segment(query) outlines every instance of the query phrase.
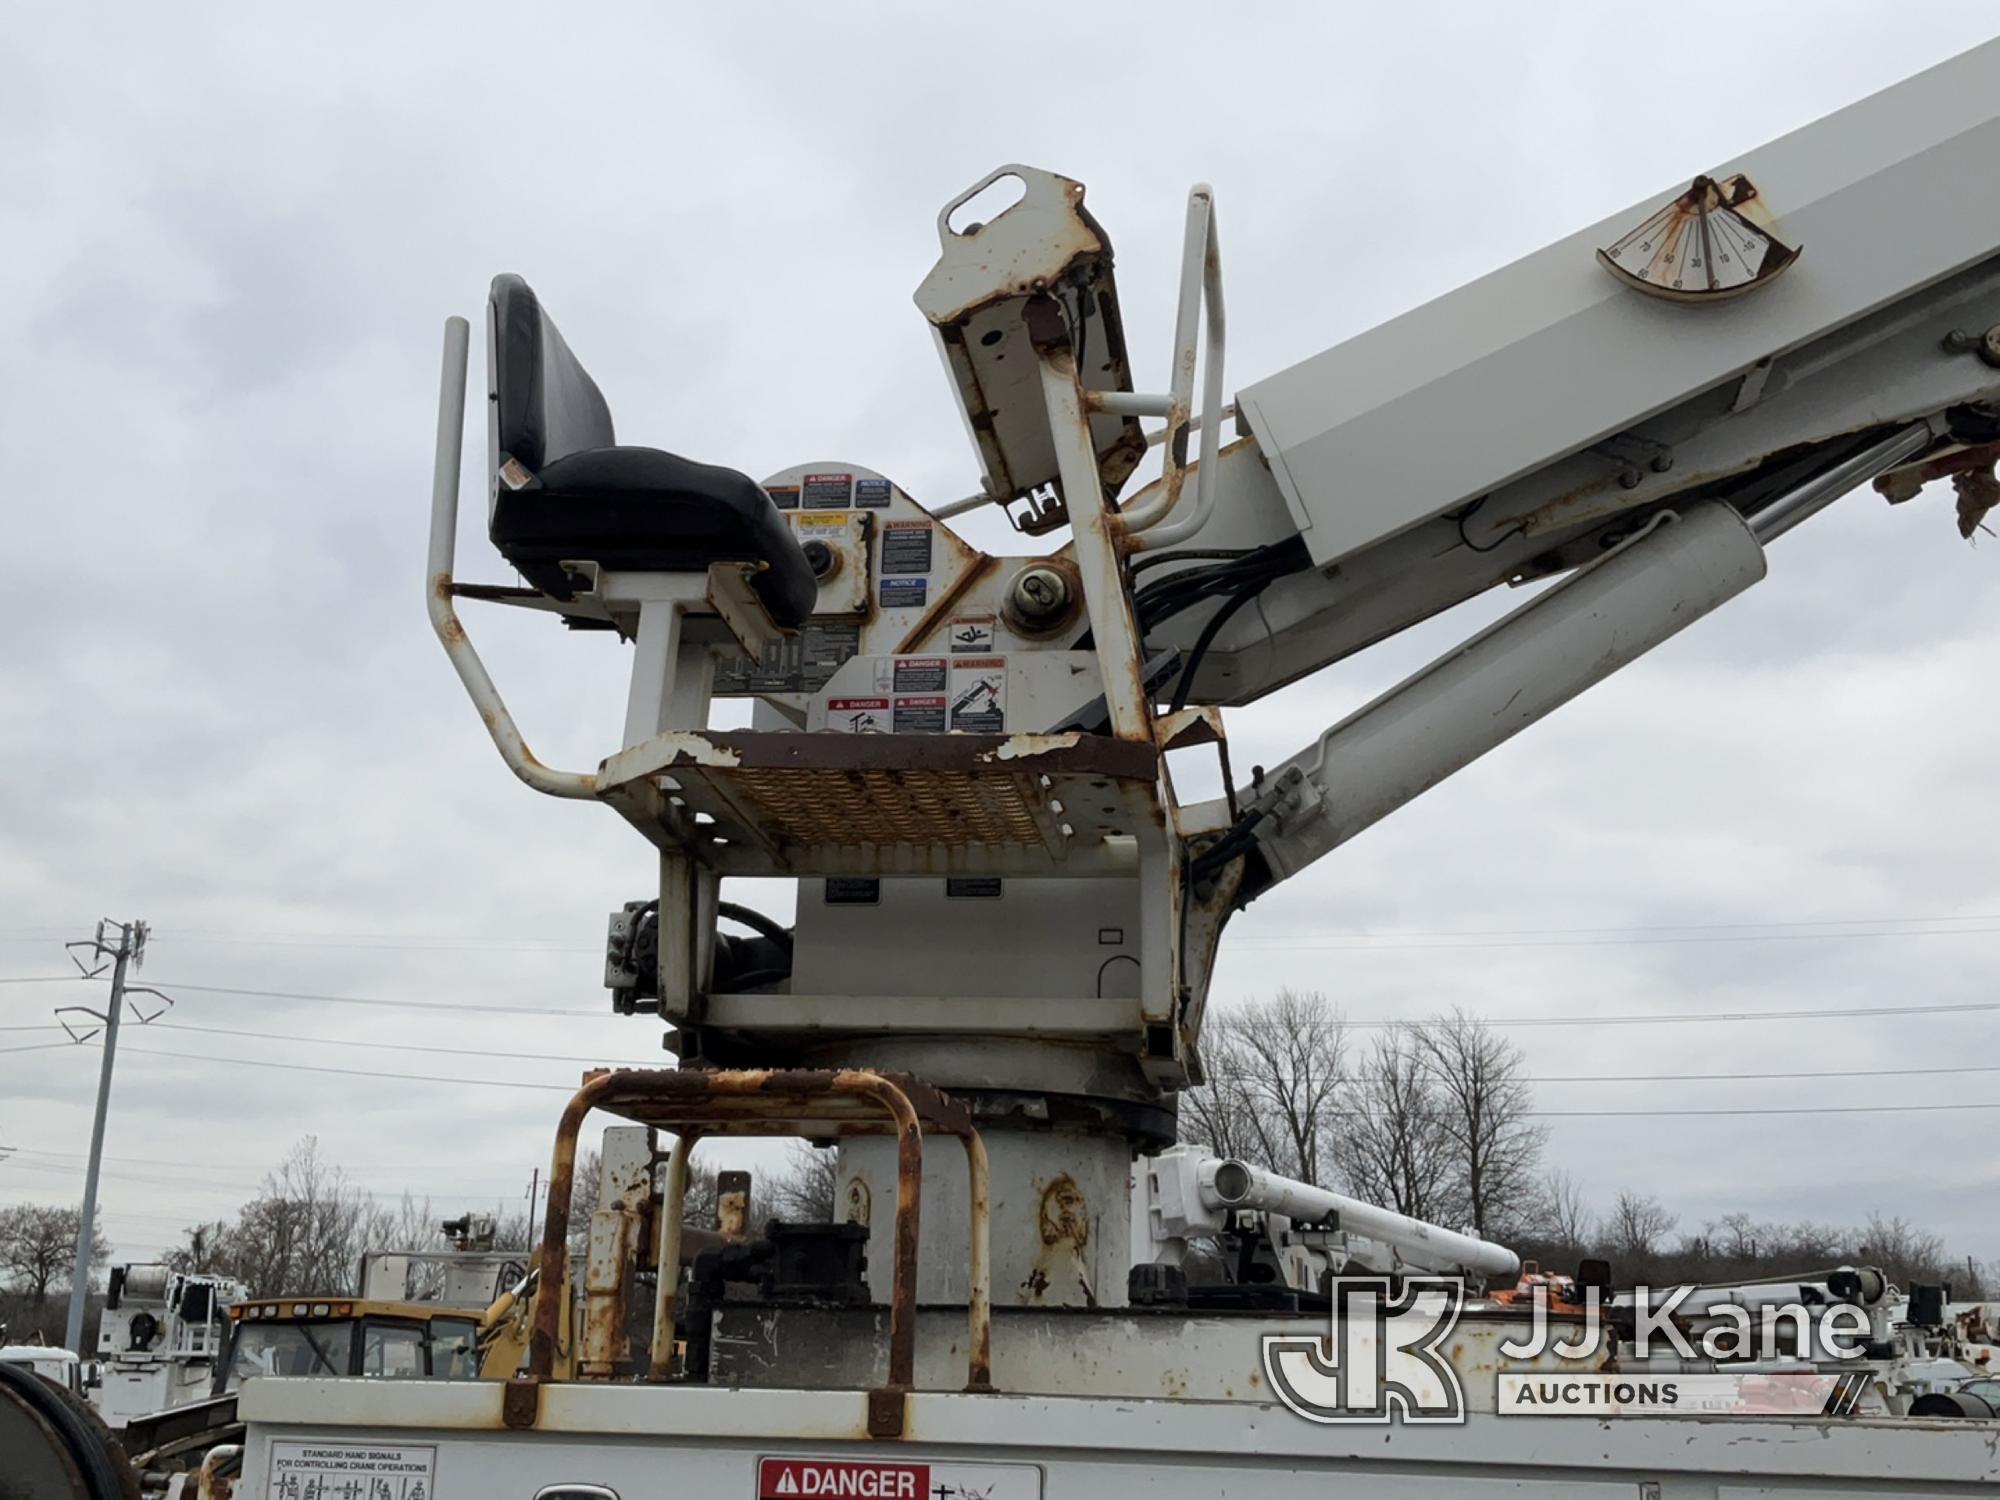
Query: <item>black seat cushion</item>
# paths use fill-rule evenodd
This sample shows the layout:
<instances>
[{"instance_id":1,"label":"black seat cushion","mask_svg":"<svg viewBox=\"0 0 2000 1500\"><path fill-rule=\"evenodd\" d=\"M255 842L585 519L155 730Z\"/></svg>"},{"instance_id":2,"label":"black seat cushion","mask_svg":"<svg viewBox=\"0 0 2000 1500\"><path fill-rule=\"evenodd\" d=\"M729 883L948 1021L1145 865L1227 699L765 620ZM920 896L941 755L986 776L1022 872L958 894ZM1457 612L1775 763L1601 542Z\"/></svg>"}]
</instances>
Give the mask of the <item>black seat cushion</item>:
<instances>
[{"instance_id":1,"label":"black seat cushion","mask_svg":"<svg viewBox=\"0 0 2000 1500\"><path fill-rule=\"evenodd\" d=\"M575 584L558 563L570 559L628 571L704 571L714 562L764 562L752 584L776 624L793 630L805 624L817 600L817 584L797 540L764 490L744 474L651 448L618 446L606 400L521 277L502 274L492 283L492 374L499 466L518 466L496 483L489 527L492 542L533 587L560 599L572 598Z\"/></svg>"},{"instance_id":2,"label":"black seat cushion","mask_svg":"<svg viewBox=\"0 0 2000 1500\"><path fill-rule=\"evenodd\" d=\"M572 586L557 563L566 559L590 560L608 568L637 571L705 570L712 561L764 561L751 583L775 622L785 628L800 628L814 611L818 586L801 548L767 493L747 476L730 469L696 463L656 449L612 447L569 454L540 471L538 487L497 491L491 523L492 541L533 586L558 598L569 598Z\"/></svg>"},{"instance_id":3,"label":"black seat cushion","mask_svg":"<svg viewBox=\"0 0 2000 1500\"><path fill-rule=\"evenodd\" d=\"M527 283L517 275L504 274L493 279L490 297L494 317L493 372L500 455L513 458L532 473L572 452L614 446L617 441L607 403L593 379L581 366Z\"/></svg>"}]
</instances>

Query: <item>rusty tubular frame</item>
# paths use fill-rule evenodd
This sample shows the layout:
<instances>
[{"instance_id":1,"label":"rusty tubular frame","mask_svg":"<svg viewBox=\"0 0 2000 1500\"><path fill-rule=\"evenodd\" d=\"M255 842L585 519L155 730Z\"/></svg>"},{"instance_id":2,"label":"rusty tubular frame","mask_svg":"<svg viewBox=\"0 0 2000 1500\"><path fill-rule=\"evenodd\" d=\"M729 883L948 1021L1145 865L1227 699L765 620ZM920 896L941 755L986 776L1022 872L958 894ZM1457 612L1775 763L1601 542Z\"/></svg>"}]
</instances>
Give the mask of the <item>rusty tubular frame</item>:
<instances>
[{"instance_id":1,"label":"rusty tubular frame","mask_svg":"<svg viewBox=\"0 0 2000 1500\"><path fill-rule=\"evenodd\" d=\"M651 1123L679 1131L665 1197L678 1206L695 1137L707 1132L693 1118L716 1099L770 1094L775 1101L790 1098L802 1109L818 1102L864 1099L886 1114L898 1141L898 1180L890 1304L888 1394L913 1390L924 1124L907 1094L890 1079L861 1069L799 1076L795 1094L785 1089L787 1074L762 1071L707 1073L606 1071L589 1078L571 1099L559 1120L549 1176L549 1199L537 1263L539 1274L529 1345L528 1383L546 1382L553 1375L562 1301L568 1294L567 1246L578 1139L583 1121L609 1097L629 1093L644 1080L672 1080L673 1099L664 1086L644 1117ZM971 1218L968 1302L968 1390L990 1390L990 1184L984 1144L969 1123L964 1128L936 1127L960 1136L967 1158ZM677 1212L661 1224L661 1293L656 1297L654 1350L649 1373L663 1375L658 1350L671 1345L671 1320L664 1342L659 1333L663 1311L670 1319L674 1297L667 1284L669 1233L672 1224L673 1276L677 1282L680 1245ZM782 1117L766 1111L760 1122L775 1126ZM803 1137L814 1132L803 1124L795 1133ZM675 1116L691 1117L677 1127Z\"/></svg>"},{"instance_id":2,"label":"rusty tubular frame","mask_svg":"<svg viewBox=\"0 0 2000 1500\"><path fill-rule=\"evenodd\" d=\"M1142 680L1138 632L1123 574L1117 540L1118 517L1105 498L1072 349L1059 319L1043 318L1039 329L1031 312L1030 329L1040 369L1042 389L1072 527L1073 556L1082 580L1085 604L1100 665L1111 730L1115 738L1152 743L1152 717Z\"/></svg>"},{"instance_id":3,"label":"rusty tubular frame","mask_svg":"<svg viewBox=\"0 0 2000 1500\"><path fill-rule=\"evenodd\" d=\"M528 747L456 614L454 571L470 329L466 318L452 317L446 320L434 465L427 577L427 610L434 629L504 762L522 781L537 791L563 798L588 799L597 796L597 778L592 774L555 770L541 763Z\"/></svg>"},{"instance_id":4,"label":"rusty tubular frame","mask_svg":"<svg viewBox=\"0 0 2000 1500\"><path fill-rule=\"evenodd\" d=\"M693 1149L700 1139L700 1132L689 1128L679 1133L671 1153L660 1213L655 1310L649 1357L648 1378L657 1381L668 1379L672 1369L675 1315L682 1250L683 1211Z\"/></svg>"},{"instance_id":5,"label":"rusty tubular frame","mask_svg":"<svg viewBox=\"0 0 2000 1500\"><path fill-rule=\"evenodd\" d=\"M966 1154L970 1200L970 1251L968 1265L969 1362L967 1391L991 1391L991 1346L990 1183L987 1155L981 1138L975 1129L961 1136Z\"/></svg>"}]
</instances>

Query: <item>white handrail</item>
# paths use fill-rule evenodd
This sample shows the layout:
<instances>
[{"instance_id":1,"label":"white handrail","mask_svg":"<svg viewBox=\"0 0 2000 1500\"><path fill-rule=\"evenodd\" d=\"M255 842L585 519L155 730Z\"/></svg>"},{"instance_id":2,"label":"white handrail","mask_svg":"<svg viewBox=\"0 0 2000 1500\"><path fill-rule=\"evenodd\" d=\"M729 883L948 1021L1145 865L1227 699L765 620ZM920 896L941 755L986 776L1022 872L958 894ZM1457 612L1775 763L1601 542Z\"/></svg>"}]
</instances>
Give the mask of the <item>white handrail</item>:
<instances>
[{"instance_id":1,"label":"white handrail","mask_svg":"<svg viewBox=\"0 0 2000 1500\"><path fill-rule=\"evenodd\" d=\"M550 796L587 799L596 797L597 781L595 774L560 771L543 765L530 751L465 632L454 606L455 543L469 348L469 322L460 316L446 320L432 498L426 602L431 623L507 766L527 785Z\"/></svg>"},{"instance_id":2,"label":"white handrail","mask_svg":"<svg viewBox=\"0 0 2000 1500\"><path fill-rule=\"evenodd\" d=\"M1169 544L1193 535L1211 516L1215 499L1214 456L1219 446L1227 322L1222 294L1219 242L1212 191L1206 183L1190 190L1184 237L1182 275L1176 321L1171 392L1164 402L1167 425L1161 438L1165 446L1163 474L1156 493L1119 513L1119 528L1140 550ZM1202 354L1204 369L1203 405L1200 420L1201 458L1195 507L1189 512L1179 508L1187 469L1184 457L1186 433L1197 425L1192 410L1193 376L1196 357L1196 322L1206 313ZM1115 397L1107 394L1092 401L1102 409L1122 408L1148 414L1159 409L1162 398L1142 395Z\"/></svg>"}]
</instances>

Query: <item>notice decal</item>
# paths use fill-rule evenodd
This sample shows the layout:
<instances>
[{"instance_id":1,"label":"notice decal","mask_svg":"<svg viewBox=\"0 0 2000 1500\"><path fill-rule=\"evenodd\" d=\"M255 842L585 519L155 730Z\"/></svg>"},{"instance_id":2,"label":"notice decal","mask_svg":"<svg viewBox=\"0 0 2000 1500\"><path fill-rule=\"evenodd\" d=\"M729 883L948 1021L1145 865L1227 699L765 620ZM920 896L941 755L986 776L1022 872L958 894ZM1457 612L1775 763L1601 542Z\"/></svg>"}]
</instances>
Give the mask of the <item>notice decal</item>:
<instances>
[{"instance_id":1,"label":"notice decal","mask_svg":"<svg viewBox=\"0 0 2000 1500\"><path fill-rule=\"evenodd\" d=\"M435 1500L437 1448L433 1445L392 1445L276 1440L271 1443L266 1500L302 1500L306 1497L356 1496L358 1500Z\"/></svg>"}]
</instances>

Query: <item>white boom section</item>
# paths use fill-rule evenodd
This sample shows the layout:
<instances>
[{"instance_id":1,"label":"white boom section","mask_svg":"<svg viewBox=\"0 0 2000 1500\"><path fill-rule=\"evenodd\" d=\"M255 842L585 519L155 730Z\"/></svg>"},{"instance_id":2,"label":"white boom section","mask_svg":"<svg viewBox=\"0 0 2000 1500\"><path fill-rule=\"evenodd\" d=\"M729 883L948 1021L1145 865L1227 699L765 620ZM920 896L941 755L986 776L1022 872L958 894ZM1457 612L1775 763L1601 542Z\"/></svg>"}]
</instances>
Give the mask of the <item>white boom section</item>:
<instances>
[{"instance_id":1,"label":"white boom section","mask_svg":"<svg viewBox=\"0 0 2000 1500\"><path fill-rule=\"evenodd\" d=\"M1979 47L1753 151L1715 174L1745 173L1757 186L1788 241L1804 250L1797 266L1770 284L1722 307L1691 307L1636 294L1601 268L1595 255L1686 189L1686 182L1238 393L1239 420L1252 432L1315 563L1323 568L1594 444L1995 254L2000 244L2000 194L1992 186L1993 163L2000 158L2000 40Z\"/></svg>"},{"instance_id":2,"label":"white boom section","mask_svg":"<svg viewBox=\"0 0 2000 1500\"><path fill-rule=\"evenodd\" d=\"M1647 533L1567 578L1327 731L1319 741L1278 767L1257 789L1255 834L1271 881L1288 877L1762 579L1765 569L1764 551L1742 518L1725 504L1703 503L1679 513L1665 512Z\"/></svg>"},{"instance_id":3,"label":"white boom section","mask_svg":"<svg viewBox=\"0 0 2000 1500\"><path fill-rule=\"evenodd\" d=\"M1240 1160L1217 1158L1196 1147L1180 1146L1140 1161L1136 1180L1140 1198L1135 1217L1150 1237L1148 1260L1162 1247L1222 1231L1232 1210L1251 1210L1307 1222L1337 1220L1338 1230L1391 1246L1406 1267L1435 1272L1467 1272L1490 1278L1518 1275L1522 1262L1512 1249L1260 1168Z\"/></svg>"}]
</instances>

